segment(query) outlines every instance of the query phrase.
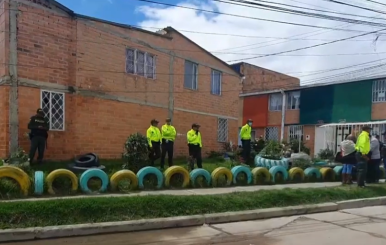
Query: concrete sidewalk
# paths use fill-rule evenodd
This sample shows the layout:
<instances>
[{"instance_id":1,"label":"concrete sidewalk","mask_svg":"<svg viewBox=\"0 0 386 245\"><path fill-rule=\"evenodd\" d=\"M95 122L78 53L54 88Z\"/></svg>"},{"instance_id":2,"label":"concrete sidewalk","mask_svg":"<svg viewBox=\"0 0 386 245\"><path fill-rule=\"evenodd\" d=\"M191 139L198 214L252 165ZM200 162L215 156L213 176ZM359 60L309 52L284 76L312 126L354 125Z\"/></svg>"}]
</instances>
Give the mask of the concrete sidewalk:
<instances>
[{"instance_id":1,"label":"concrete sidewalk","mask_svg":"<svg viewBox=\"0 0 386 245\"><path fill-rule=\"evenodd\" d=\"M279 190L288 188L293 189L315 188L332 187L339 186L342 184L339 182L326 182L322 183L306 183L296 184L274 185L261 185L240 187L218 188L193 189L175 190L144 191L132 193L124 194L99 194L81 195L69 196L57 197L59 196L36 198L19 199L9 200L1 200L0 202L9 202L32 201L40 201L56 199L70 199L79 198L102 197L124 197L135 196L158 195L174 195L178 196L195 195L208 195L225 194L239 192L253 192L263 190Z\"/></svg>"}]
</instances>

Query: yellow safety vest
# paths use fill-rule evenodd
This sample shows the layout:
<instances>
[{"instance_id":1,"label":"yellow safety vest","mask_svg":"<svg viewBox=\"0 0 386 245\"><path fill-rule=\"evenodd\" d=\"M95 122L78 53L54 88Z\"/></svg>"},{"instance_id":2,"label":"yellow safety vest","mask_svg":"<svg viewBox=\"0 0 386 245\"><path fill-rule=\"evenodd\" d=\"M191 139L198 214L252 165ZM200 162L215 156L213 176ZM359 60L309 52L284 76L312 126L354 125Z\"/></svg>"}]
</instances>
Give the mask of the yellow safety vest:
<instances>
[{"instance_id":1,"label":"yellow safety vest","mask_svg":"<svg viewBox=\"0 0 386 245\"><path fill-rule=\"evenodd\" d=\"M147 137L149 146L152 147L152 141L155 142L160 142L162 138L161 133L158 127L152 126L150 126L147 131Z\"/></svg>"},{"instance_id":2,"label":"yellow safety vest","mask_svg":"<svg viewBox=\"0 0 386 245\"><path fill-rule=\"evenodd\" d=\"M163 124L161 131L162 129L162 139L165 139L171 141L175 141L176 135L176 130L174 126L165 124L164 126Z\"/></svg>"},{"instance_id":3,"label":"yellow safety vest","mask_svg":"<svg viewBox=\"0 0 386 245\"><path fill-rule=\"evenodd\" d=\"M240 131L240 136L241 140L250 140L251 138L251 130L252 130L251 126L250 126L247 124L243 126Z\"/></svg>"},{"instance_id":4,"label":"yellow safety vest","mask_svg":"<svg viewBox=\"0 0 386 245\"><path fill-rule=\"evenodd\" d=\"M192 129L191 130L187 132L187 138L188 144L199 145L201 148L202 146L201 134L199 131L197 135L196 132L196 131Z\"/></svg>"},{"instance_id":5,"label":"yellow safety vest","mask_svg":"<svg viewBox=\"0 0 386 245\"><path fill-rule=\"evenodd\" d=\"M355 147L357 151L365 155L367 155L370 151L370 137L368 132L364 131L362 131L360 135L359 135L356 143L356 147Z\"/></svg>"}]
</instances>

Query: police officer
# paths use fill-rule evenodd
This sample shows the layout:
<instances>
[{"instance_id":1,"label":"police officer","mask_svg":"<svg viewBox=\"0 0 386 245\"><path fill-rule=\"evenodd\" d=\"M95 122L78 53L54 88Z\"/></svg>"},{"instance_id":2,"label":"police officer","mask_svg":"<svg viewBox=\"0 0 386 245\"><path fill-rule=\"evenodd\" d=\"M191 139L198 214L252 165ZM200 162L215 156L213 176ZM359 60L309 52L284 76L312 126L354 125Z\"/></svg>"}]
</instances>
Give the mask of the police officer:
<instances>
[{"instance_id":1,"label":"police officer","mask_svg":"<svg viewBox=\"0 0 386 245\"><path fill-rule=\"evenodd\" d=\"M161 169L164 169L164 166L166 154L168 154L168 163L170 168L173 164L173 154L174 142L176 138L176 131L175 127L171 125L171 120L172 119L168 118L166 120L166 124L163 125L161 129L162 133L162 150L161 161L160 165Z\"/></svg>"},{"instance_id":2,"label":"police officer","mask_svg":"<svg viewBox=\"0 0 386 245\"><path fill-rule=\"evenodd\" d=\"M199 131L200 125L196 123L194 123L191 130L187 132L187 139L189 151L189 157L193 160L195 159L197 163L197 168L202 168L202 157L201 153L202 145L201 133ZM195 167L191 165L192 169Z\"/></svg>"},{"instance_id":3,"label":"police officer","mask_svg":"<svg viewBox=\"0 0 386 245\"><path fill-rule=\"evenodd\" d=\"M251 127L253 122L250 118L245 125L241 128L240 133L240 137L242 144L242 154L244 161L245 164L248 164L249 159L251 150L251 133L252 127Z\"/></svg>"},{"instance_id":4,"label":"police officer","mask_svg":"<svg viewBox=\"0 0 386 245\"><path fill-rule=\"evenodd\" d=\"M49 121L45 118L43 110L39 108L36 113L36 115L32 116L28 124L28 129L30 130L30 134L29 134L31 142L30 150L29 155L30 160L30 164L32 164L37 149L38 151L38 157L37 159L39 164L42 163L46 146L48 135L49 125Z\"/></svg>"},{"instance_id":5,"label":"police officer","mask_svg":"<svg viewBox=\"0 0 386 245\"><path fill-rule=\"evenodd\" d=\"M150 152L149 153L149 157L151 165L152 166L154 166L154 162L159 158L160 158L161 153L160 151L160 147L162 136L158 126L159 121L156 120L156 119L152 119L154 120L151 120L151 126L148 128L147 133L148 144Z\"/></svg>"},{"instance_id":6,"label":"police officer","mask_svg":"<svg viewBox=\"0 0 386 245\"><path fill-rule=\"evenodd\" d=\"M362 131L360 135L358 136L356 144L356 148L357 154L356 152L357 164L357 185L360 187L365 187L365 180L367 173L367 163L369 160L368 154L369 154L371 148L370 145L370 133L371 129L372 128L367 125L366 125L362 127Z\"/></svg>"}]
</instances>

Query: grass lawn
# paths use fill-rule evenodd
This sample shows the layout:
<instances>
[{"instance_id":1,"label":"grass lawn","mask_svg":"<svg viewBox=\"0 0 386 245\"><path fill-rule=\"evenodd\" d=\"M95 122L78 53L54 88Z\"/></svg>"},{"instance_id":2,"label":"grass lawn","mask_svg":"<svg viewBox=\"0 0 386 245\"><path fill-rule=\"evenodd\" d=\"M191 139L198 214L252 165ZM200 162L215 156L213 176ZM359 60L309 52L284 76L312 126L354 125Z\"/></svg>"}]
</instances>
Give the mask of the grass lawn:
<instances>
[{"instance_id":1,"label":"grass lawn","mask_svg":"<svg viewBox=\"0 0 386 245\"><path fill-rule=\"evenodd\" d=\"M317 189L289 189L262 191L200 196L196 195L184 196L169 196L165 195L153 196L118 197L114 198L109 197L69 199L29 202L0 202L0 229L63 225L102 222L123 221L153 218L192 215L257 209L321 203L363 198L386 196L386 185L374 185L366 188L349 187L345 186L340 187Z\"/></svg>"}]
</instances>

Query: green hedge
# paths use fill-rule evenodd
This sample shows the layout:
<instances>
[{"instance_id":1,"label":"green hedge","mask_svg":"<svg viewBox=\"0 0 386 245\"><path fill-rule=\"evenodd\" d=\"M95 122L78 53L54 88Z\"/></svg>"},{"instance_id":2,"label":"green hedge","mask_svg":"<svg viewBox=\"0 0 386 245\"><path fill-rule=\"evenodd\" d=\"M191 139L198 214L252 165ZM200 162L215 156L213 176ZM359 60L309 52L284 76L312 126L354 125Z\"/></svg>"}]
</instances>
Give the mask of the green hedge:
<instances>
[{"instance_id":1,"label":"green hedge","mask_svg":"<svg viewBox=\"0 0 386 245\"><path fill-rule=\"evenodd\" d=\"M63 225L99 222L121 221L178 216L235 211L309 204L382 196L386 196L386 186L379 185L365 188L347 187L341 187L317 189L290 189L236 193L220 195L192 196L169 196L165 195L153 196L115 197L113 201L111 197L67 199L57 200L7 202L0 202L0 229Z\"/></svg>"}]
</instances>

